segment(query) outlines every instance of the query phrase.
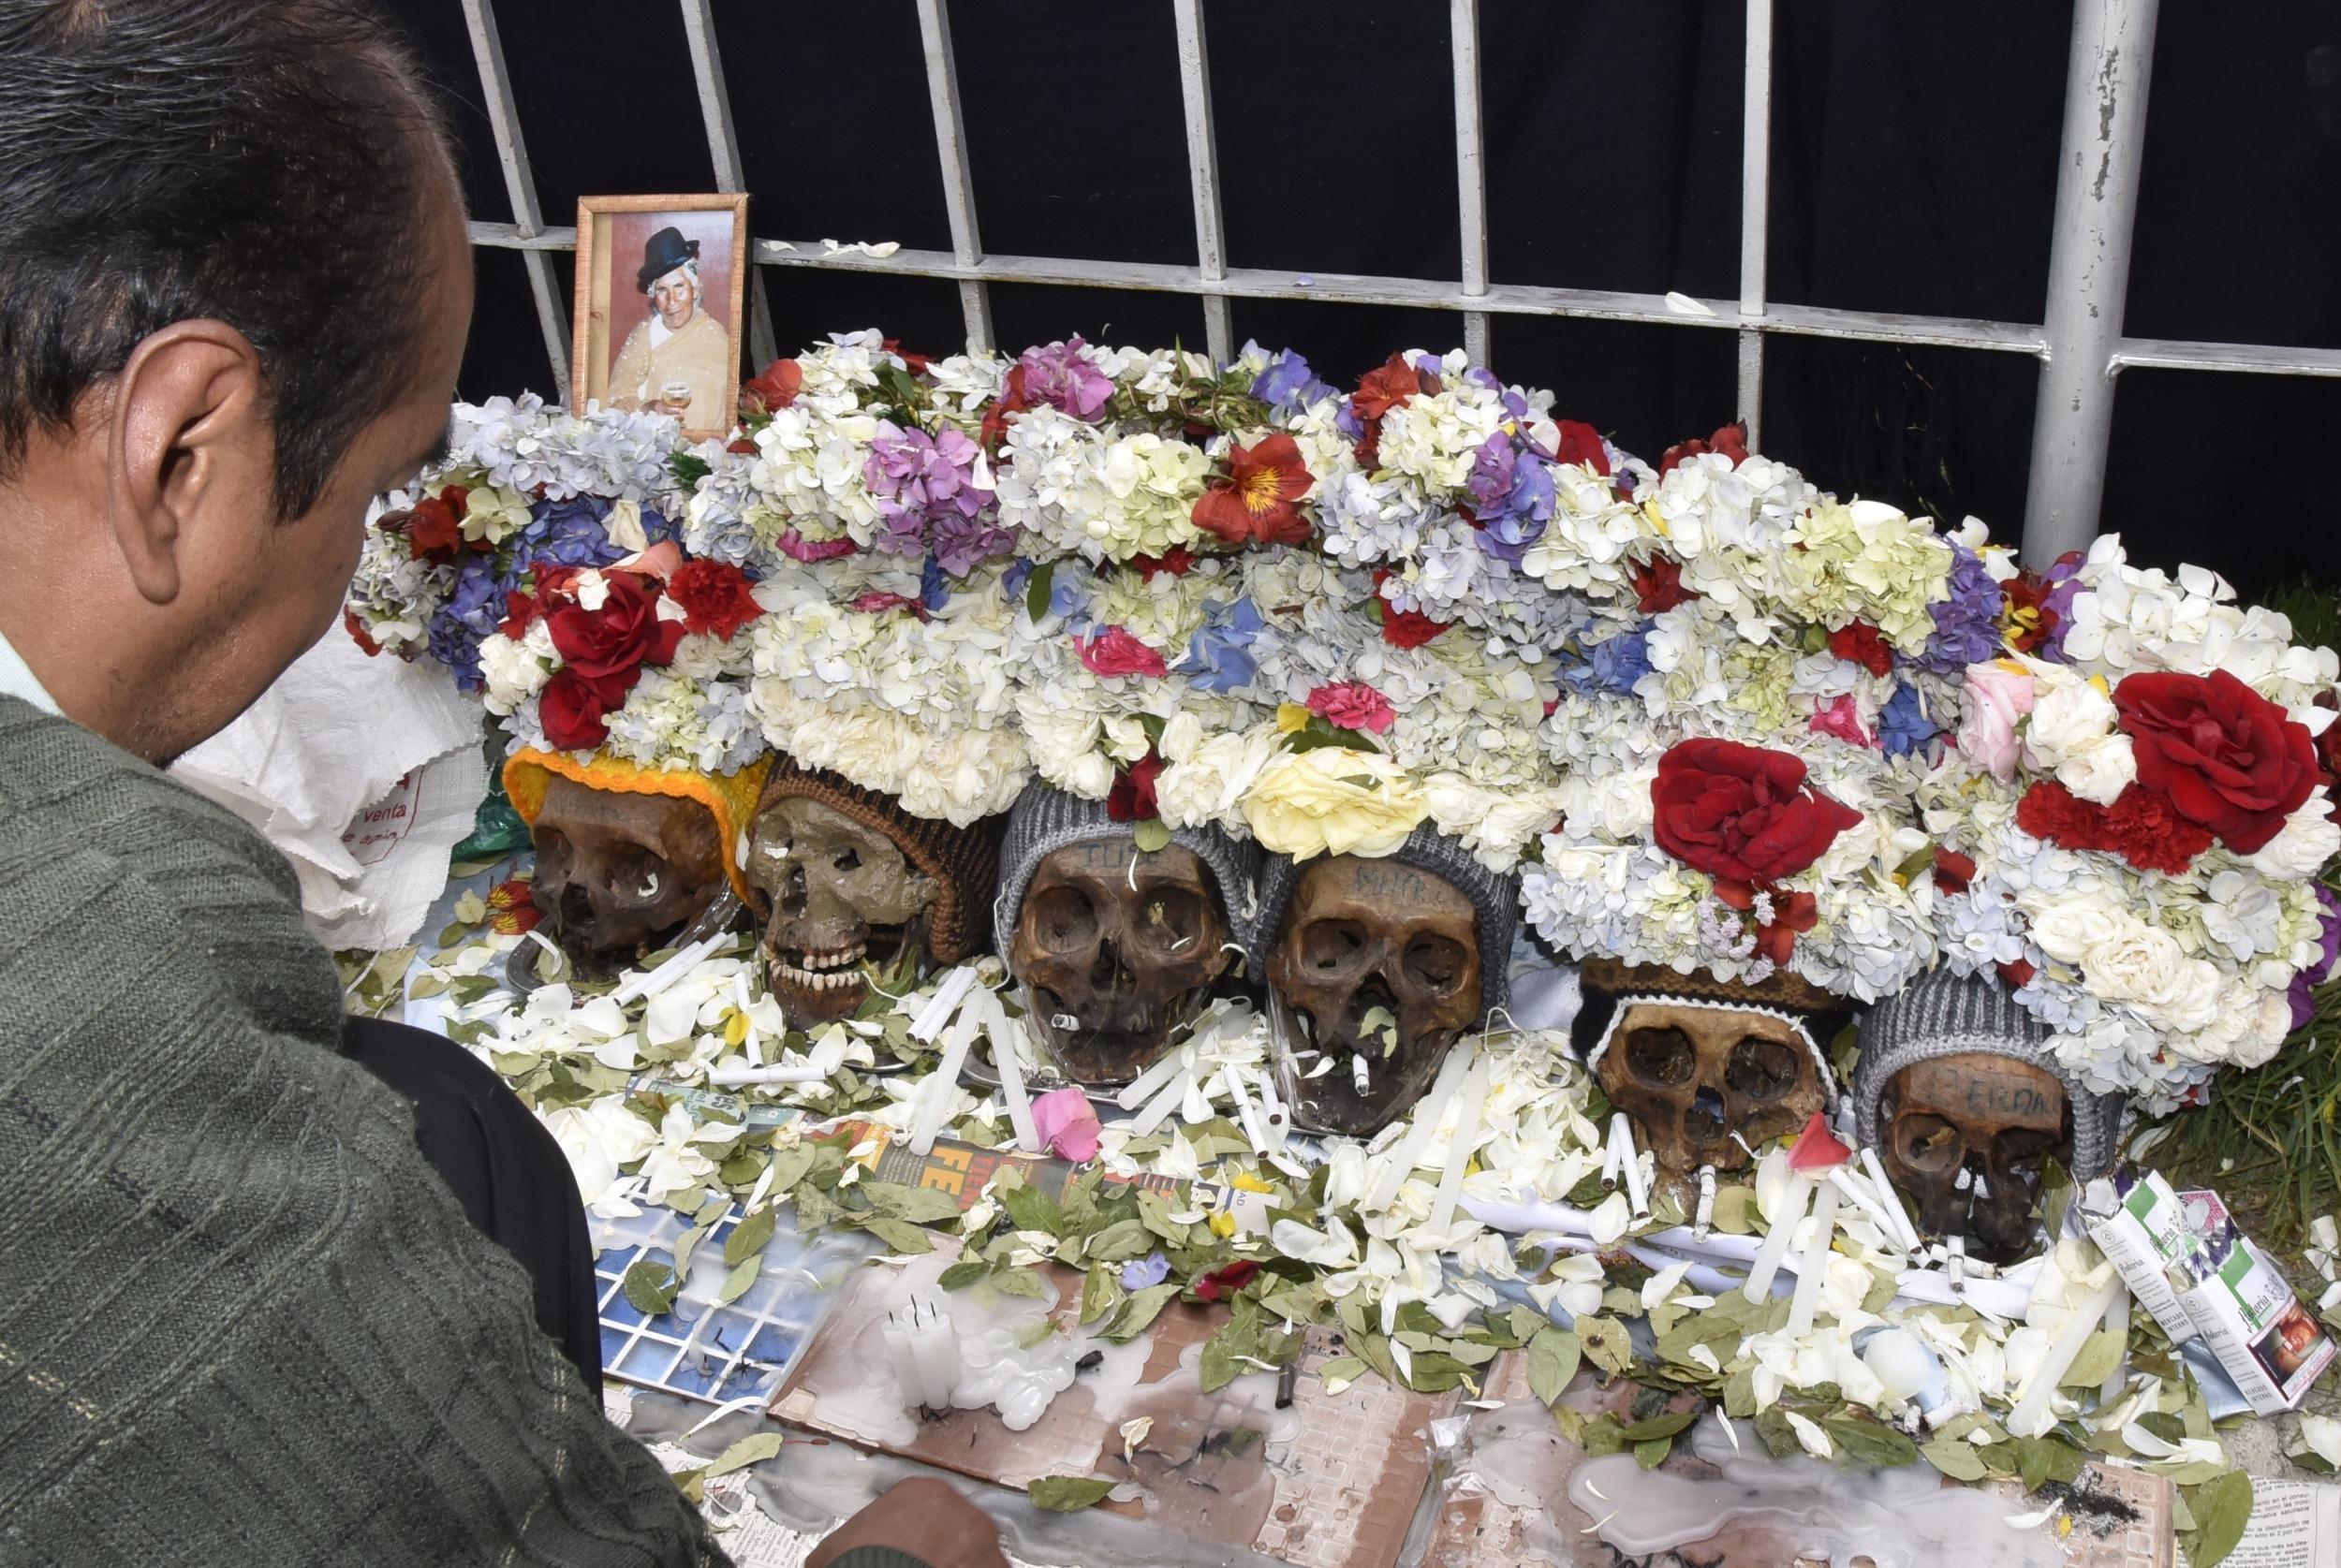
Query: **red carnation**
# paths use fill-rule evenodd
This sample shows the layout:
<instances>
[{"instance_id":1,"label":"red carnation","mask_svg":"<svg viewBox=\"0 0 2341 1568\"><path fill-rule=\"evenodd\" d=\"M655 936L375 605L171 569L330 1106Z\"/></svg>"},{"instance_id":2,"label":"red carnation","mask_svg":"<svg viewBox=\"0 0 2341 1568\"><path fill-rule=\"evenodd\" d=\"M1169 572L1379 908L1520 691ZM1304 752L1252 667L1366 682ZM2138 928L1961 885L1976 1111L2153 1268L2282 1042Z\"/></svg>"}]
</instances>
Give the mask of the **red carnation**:
<instances>
[{"instance_id":1,"label":"red carnation","mask_svg":"<svg viewBox=\"0 0 2341 1568\"><path fill-rule=\"evenodd\" d=\"M1719 878L1759 886L1793 875L1817 862L1840 832L1859 823L1861 813L1805 784L1806 766L1794 755L1710 738L1678 742L1662 756L1652 787L1656 839L1660 847L1686 865Z\"/></svg>"},{"instance_id":2,"label":"red carnation","mask_svg":"<svg viewBox=\"0 0 2341 1568\"><path fill-rule=\"evenodd\" d=\"M558 750L592 750L601 745L608 736L605 714L622 704L640 675L639 665L620 674L597 678L581 674L573 666L555 672L540 695L539 722L548 744Z\"/></svg>"},{"instance_id":3,"label":"red carnation","mask_svg":"<svg viewBox=\"0 0 2341 1568\"><path fill-rule=\"evenodd\" d=\"M507 616L499 624L498 631L507 637L516 641L520 640L536 619L541 607L537 595L514 588L507 593Z\"/></svg>"},{"instance_id":4,"label":"red carnation","mask_svg":"<svg viewBox=\"0 0 2341 1568\"><path fill-rule=\"evenodd\" d=\"M1877 627L1857 621L1829 635L1827 646L1833 656L1861 666L1876 676L1884 677L1892 671L1892 653Z\"/></svg>"},{"instance_id":5,"label":"red carnation","mask_svg":"<svg viewBox=\"0 0 2341 1568\"><path fill-rule=\"evenodd\" d=\"M1713 453L1726 456L1734 468L1748 458L1745 423L1735 422L1719 428L1706 440L1691 439L1669 447L1663 453L1658 471L1662 477L1687 458Z\"/></svg>"},{"instance_id":6,"label":"red carnation","mask_svg":"<svg viewBox=\"0 0 2341 1568\"><path fill-rule=\"evenodd\" d=\"M1309 526L1296 504L1314 483L1292 436L1277 432L1248 447L1231 447L1229 475L1212 481L1191 509L1195 525L1231 544L1260 543L1299 544L1308 539Z\"/></svg>"},{"instance_id":7,"label":"red carnation","mask_svg":"<svg viewBox=\"0 0 2341 1568\"><path fill-rule=\"evenodd\" d=\"M1137 675L1160 678L1168 670L1162 653L1117 624L1103 627L1088 638L1074 638L1077 653L1084 667L1100 677Z\"/></svg>"},{"instance_id":8,"label":"red carnation","mask_svg":"<svg viewBox=\"0 0 2341 1568\"><path fill-rule=\"evenodd\" d=\"M1610 476L1611 470L1606 449L1600 433L1591 425L1581 421L1564 419L1558 421L1557 461L1562 463L1586 465L1604 476Z\"/></svg>"},{"instance_id":9,"label":"red carnation","mask_svg":"<svg viewBox=\"0 0 2341 1568\"><path fill-rule=\"evenodd\" d=\"M667 593L685 612L685 628L693 635L713 635L728 641L742 627L758 618L763 610L753 596L751 581L739 567L720 561L689 560L675 568L667 580Z\"/></svg>"},{"instance_id":10,"label":"red carnation","mask_svg":"<svg viewBox=\"0 0 2341 1568\"><path fill-rule=\"evenodd\" d=\"M1158 816L1156 790L1157 779L1164 767L1163 759L1151 751L1118 773L1106 799L1109 818L1117 821L1153 820Z\"/></svg>"},{"instance_id":11,"label":"red carnation","mask_svg":"<svg viewBox=\"0 0 2341 1568\"><path fill-rule=\"evenodd\" d=\"M904 610L923 624L930 621L931 614L922 602L914 596L875 591L861 594L849 602L849 608L864 613L881 613L891 610Z\"/></svg>"},{"instance_id":12,"label":"red carnation","mask_svg":"<svg viewBox=\"0 0 2341 1568\"><path fill-rule=\"evenodd\" d=\"M2132 739L2140 784L2166 793L2178 814L2207 828L2237 855L2253 855L2275 836L2289 815L2305 801L2318 782L2316 746L2305 726L2289 719L2283 710L2223 669L2205 677L2173 672L2147 672L2127 676L2113 691L2122 730Z\"/></svg>"},{"instance_id":13,"label":"red carnation","mask_svg":"<svg viewBox=\"0 0 2341 1568\"><path fill-rule=\"evenodd\" d=\"M741 403L743 415L750 418L767 416L791 404L802 388L802 368L795 359L780 359L768 365L763 372L741 387Z\"/></svg>"},{"instance_id":14,"label":"red carnation","mask_svg":"<svg viewBox=\"0 0 2341 1568\"><path fill-rule=\"evenodd\" d=\"M2135 783L2125 789L2110 808L2076 798L2058 782L2044 779L2032 784L2017 803L2017 826L2033 836L2071 850L2118 854L2139 869L2181 875L2214 841L2211 832L2181 816L2162 792Z\"/></svg>"},{"instance_id":15,"label":"red carnation","mask_svg":"<svg viewBox=\"0 0 2341 1568\"><path fill-rule=\"evenodd\" d=\"M1772 888L1768 890L1774 912L1773 922L1757 929L1757 952L1778 967L1787 965L1792 958L1795 936L1813 931L1818 923L1818 899L1813 893Z\"/></svg>"},{"instance_id":16,"label":"red carnation","mask_svg":"<svg viewBox=\"0 0 2341 1568\"><path fill-rule=\"evenodd\" d=\"M1971 857L1936 845L1933 852L1934 879L1936 887L1943 891L1953 894L1965 893L1977 872L1977 864Z\"/></svg>"},{"instance_id":17,"label":"red carnation","mask_svg":"<svg viewBox=\"0 0 2341 1568\"><path fill-rule=\"evenodd\" d=\"M1424 645L1450 629L1451 623L1436 620L1419 610L1402 610L1395 608L1380 592L1391 574L1387 568L1377 567L1374 573L1374 585L1379 608L1381 636L1385 642L1394 647L1409 649Z\"/></svg>"},{"instance_id":18,"label":"red carnation","mask_svg":"<svg viewBox=\"0 0 2341 1568\"><path fill-rule=\"evenodd\" d=\"M644 663L669 664L685 632L684 623L658 615L658 589L633 573L611 572L602 576L607 594L599 610L589 610L575 603L552 610L548 617L552 643L569 669L587 679L625 675L630 687L633 673Z\"/></svg>"},{"instance_id":19,"label":"red carnation","mask_svg":"<svg viewBox=\"0 0 2341 1568\"><path fill-rule=\"evenodd\" d=\"M1643 614L1659 614L1701 596L1694 592L1684 589L1680 581L1682 569L1680 562L1662 556L1629 568L1630 579L1638 594L1638 608Z\"/></svg>"},{"instance_id":20,"label":"red carnation","mask_svg":"<svg viewBox=\"0 0 2341 1568\"><path fill-rule=\"evenodd\" d=\"M1193 569L1198 558L1184 546L1174 545L1159 555L1140 554L1131 558L1127 565L1140 573L1142 581L1151 581L1156 575L1166 572L1175 578L1183 578Z\"/></svg>"},{"instance_id":21,"label":"red carnation","mask_svg":"<svg viewBox=\"0 0 2341 1568\"><path fill-rule=\"evenodd\" d=\"M1240 1259L1199 1278L1194 1288L1198 1298L1206 1302L1214 1302L1231 1297L1254 1278L1261 1266L1254 1259Z\"/></svg>"}]
</instances>

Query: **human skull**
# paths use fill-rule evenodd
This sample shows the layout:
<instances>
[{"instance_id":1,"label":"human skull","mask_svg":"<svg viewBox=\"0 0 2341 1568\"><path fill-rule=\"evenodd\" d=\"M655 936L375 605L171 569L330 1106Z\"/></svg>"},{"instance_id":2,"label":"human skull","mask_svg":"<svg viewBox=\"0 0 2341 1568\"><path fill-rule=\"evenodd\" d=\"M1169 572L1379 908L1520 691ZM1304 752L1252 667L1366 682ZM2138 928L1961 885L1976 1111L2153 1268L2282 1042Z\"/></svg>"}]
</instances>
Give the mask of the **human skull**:
<instances>
[{"instance_id":1,"label":"human skull","mask_svg":"<svg viewBox=\"0 0 2341 1568\"><path fill-rule=\"evenodd\" d=\"M1452 1044L1481 1016L1482 989L1476 908L1465 895L1436 873L1393 860L1336 855L1308 867L1296 885L1267 968L1283 1042L1276 1062L1280 1086L1303 1129L1354 1136L1368 1136L1420 1100ZM1365 1063L1362 1087L1355 1064Z\"/></svg>"},{"instance_id":2,"label":"human skull","mask_svg":"<svg viewBox=\"0 0 2341 1568\"><path fill-rule=\"evenodd\" d=\"M770 989L791 1027L802 1029L853 1016L868 995L868 969L891 965L909 943L921 940L926 917L939 891L935 880L914 865L888 834L820 801L802 796L783 796L758 814L751 830L747 878L767 904L768 920L762 945Z\"/></svg>"},{"instance_id":3,"label":"human skull","mask_svg":"<svg viewBox=\"0 0 2341 1568\"><path fill-rule=\"evenodd\" d=\"M548 933L570 959L590 969L640 955L700 914L725 887L724 850L712 813L696 801L666 796L603 790L557 775L551 780L532 828L537 869L531 895Z\"/></svg>"},{"instance_id":4,"label":"human skull","mask_svg":"<svg viewBox=\"0 0 2341 1568\"><path fill-rule=\"evenodd\" d=\"M1964 1052L1928 1059L1902 1068L1888 1083L1880 1103L1886 1127L1882 1158L1889 1179L1916 1205L1921 1224L1932 1235L1966 1237L1972 1255L1992 1263L2013 1262L2032 1249L2032 1213L2047 1157L2070 1158L2071 1136L2067 1094L2056 1076L2039 1065L1988 1052Z\"/></svg>"},{"instance_id":5,"label":"human skull","mask_svg":"<svg viewBox=\"0 0 2341 1568\"><path fill-rule=\"evenodd\" d=\"M1814 1053L1794 1023L1772 1013L1672 1000L1626 1003L1596 1071L1605 1095L1639 1125L1658 1166L1682 1179L1709 1165L1724 1171L1743 1167L1750 1158L1734 1133L1751 1148L1801 1127L1829 1102Z\"/></svg>"},{"instance_id":6,"label":"human skull","mask_svg":"<svg viewBox=\"0 0 2341 1568\"><path fill-rule=\"evenodd\" d=\"M1041 858L1025 891L1009 952L1011 972L1026 989L1040 1043L1061 1072L1085 1087L1126 1083L1166 1054L1175 1027L1192 1017L1207 989L1231 961L1230 927L1221 898L1201 857L1181 843L1141 854L1124 834L1060 846Z\"/></svg>"}]
</instances>

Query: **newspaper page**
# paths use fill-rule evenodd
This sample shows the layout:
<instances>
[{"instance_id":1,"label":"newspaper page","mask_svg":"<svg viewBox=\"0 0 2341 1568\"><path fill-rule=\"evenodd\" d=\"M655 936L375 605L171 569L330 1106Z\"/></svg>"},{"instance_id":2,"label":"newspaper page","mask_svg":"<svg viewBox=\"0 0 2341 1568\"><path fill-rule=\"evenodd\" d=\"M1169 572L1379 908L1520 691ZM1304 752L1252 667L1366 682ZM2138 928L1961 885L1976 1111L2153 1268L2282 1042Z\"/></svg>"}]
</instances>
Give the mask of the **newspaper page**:
<instances>
[{"instance_id":1,"label":"newspaper page","mask_svg":"<svg viewBox=\"0 0 2341 1568\"><path fill-rule=\"evenodd\" d=\"M2240 1543L2225 1561L2225 1568L2304 1568L2308 1565L2341 1563L2341 1486L2255 1476L2252 1515Z\"/></svg>"}]
</instances>

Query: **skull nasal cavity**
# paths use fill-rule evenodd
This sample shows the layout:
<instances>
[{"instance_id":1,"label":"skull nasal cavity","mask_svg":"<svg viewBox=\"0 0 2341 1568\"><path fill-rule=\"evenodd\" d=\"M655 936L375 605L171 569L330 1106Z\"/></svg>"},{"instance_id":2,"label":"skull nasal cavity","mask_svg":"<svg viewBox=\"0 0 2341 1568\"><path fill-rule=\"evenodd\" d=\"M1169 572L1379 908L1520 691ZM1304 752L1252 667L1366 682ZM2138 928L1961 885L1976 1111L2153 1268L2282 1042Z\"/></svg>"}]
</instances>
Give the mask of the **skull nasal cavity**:
<instances>
[{"instance_id":1,"label":"skull nasal cavity","mask_svg":"<svg viewBox=\"0 0 2341 1568\"><path fill-rule=\"evenodd\" d=\"M1745 1037L1733 1048L1725 1072L1725 1081L1736 1092L1752 1100L1768 1101L1781 1097L1796 1085L1800 1077L1798 1055L1781 1041L1753 1035Z\"/></svg>"},{"instance_id":2,"label":"skull nasal cavity","mask_svg":"<svg viewBox=\"0 0 2341 1568\"><path fill-rule=\"evenodd\" d=\"M1627 1068L1639 1079L1651 1085L1674 1086L1688 1082L1696 1071L1698 1052L1693 1043L1680 1028L1670 1027L1637 1029L1627 1036L1626 1058Z\"/></svg>"},{"instance_id":3,"label":"skull nasal cavity","mask_svg":"<svg viewBox=\"0 0 2341 1568\"><path fill-rule=\"evenodd\" d=\"M1697 1091L1684 1115L1683 1123L1686 1137L1698 1144L1720 1142L1726 1135L1725 1103L1721 1095L1712 1087L1701 1085Z\"/></svg>"}]
</instances>

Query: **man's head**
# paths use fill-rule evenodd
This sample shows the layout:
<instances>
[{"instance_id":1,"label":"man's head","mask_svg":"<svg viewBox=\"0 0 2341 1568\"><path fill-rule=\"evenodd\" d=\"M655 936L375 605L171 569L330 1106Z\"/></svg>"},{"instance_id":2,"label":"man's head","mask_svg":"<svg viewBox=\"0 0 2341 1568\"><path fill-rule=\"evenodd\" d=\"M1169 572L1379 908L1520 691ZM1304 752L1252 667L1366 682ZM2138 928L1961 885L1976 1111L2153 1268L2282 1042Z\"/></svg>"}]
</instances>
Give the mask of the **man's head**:
<instances>
[{"instance_id":1,"label":"man's head","mask_svg":"<svg viewBox=\"0 0 2341 1568\"><path fill-rule=\"evenodd\" d=\"M651 303L670 330L678 330L687 325L696 310L700 291L698 241L685 241L679 229L670 226L656 230L646 242L643 261L638 271L638 283L650 297Z\"/></svg>"},{"instance_id":2,"label":"man's head","mask_svg":"<svg viewBox=\"0 0 2341 1568\"><path fill-rule=\"evenodd\" d=\"M455 178L410 57L365 0L0 0L0 524L14 567L0 577L0 627L68 714L140 755L163 760L222 727L331 625L359 552L368 498L410 477L441 440L471 307L469 259Z\"/></svg>"}]
</instances>

